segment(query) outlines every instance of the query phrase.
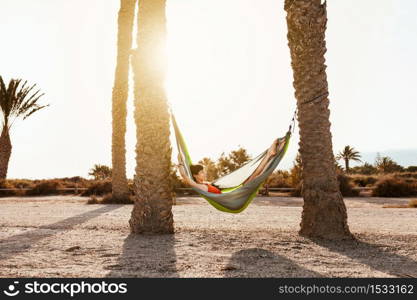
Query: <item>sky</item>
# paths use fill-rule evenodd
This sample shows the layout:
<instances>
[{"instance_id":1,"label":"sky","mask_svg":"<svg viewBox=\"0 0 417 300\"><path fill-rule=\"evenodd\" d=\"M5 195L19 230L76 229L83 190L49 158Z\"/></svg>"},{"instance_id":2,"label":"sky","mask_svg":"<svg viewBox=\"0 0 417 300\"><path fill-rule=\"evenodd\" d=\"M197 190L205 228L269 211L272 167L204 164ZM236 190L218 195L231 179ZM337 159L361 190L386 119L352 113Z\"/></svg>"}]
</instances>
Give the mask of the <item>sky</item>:
<instances>
[{"instance_id":1,"label":"sky","mask_svg":"<svg viewBox=\"0 0 417 300\"><path fill-rule=\"evenodd\" d=\"M167 43L168 65L165 85L169 102L174 111L194 161L207 157L215 158L240 146L245 147L252 156L269 146L273 139L285 134L295 108L295 102L283 0L167 0ZM24 121L17 119L11 128L12 151L7 178L24 178L33 179L77 176L88 177L88 173L95 164L111 165L111 96L116 58L118 0L0 0L0 34L2 41L0 60L0 75L7 81L11 78L21 78L39 87L45 94L38 103L51 105L35 113ZM349 1L327 0L328 20L326 35L327 50L326 57L334 153L338 152L346 145L351 145L372 162L374 153L391 154L393 159L405 165L417 165L416 97L417 59L417 41L414 37L417 27L417 2L413 0L385 0ZM135 131L132 92L128 99L127 163L127 176L133 178L135 164ZM298 149L298 131L296 130L281 168L290 169Z\"/></svg>"}]
</instances>

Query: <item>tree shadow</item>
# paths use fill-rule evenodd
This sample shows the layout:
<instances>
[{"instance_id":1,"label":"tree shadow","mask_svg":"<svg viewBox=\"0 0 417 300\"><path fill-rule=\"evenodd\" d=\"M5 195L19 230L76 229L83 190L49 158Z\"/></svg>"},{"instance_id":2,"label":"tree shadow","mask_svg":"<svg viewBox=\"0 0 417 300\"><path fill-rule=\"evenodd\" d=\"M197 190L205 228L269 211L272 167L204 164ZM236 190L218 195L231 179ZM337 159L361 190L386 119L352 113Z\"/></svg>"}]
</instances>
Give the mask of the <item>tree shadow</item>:
<instances>
[{"instance_id":1,"label":"tree shadow","mask_svg":"<svg viewBox=\"0 0 417 300\"><path fill-rule=\"evenodd\" d=\"M111 211L120 207L119 205L106 205L106 206L71 217L55 223L40 226L37 228L28 232L11 236L0 240L0 259L7 259L19 254L30 249L33 245L41 240L52 236L64 231L71 229L75 226L83 223L101 214Z\"/></svg>"},{"instance_id":2,"label":"tree shadow","mask_svg":"<svg viewBox=\"0 0 417 300\"><path fill-rule=\"evenodd\" d=\"M405 256L394 253L384 249L390 247L390 245L380 244L373 244L359 240L358 238L351 240L332 241L314 238L310 240L319 245L328 249L329 250L343 255L361 263L367 265L373 269L398 277L417 277L417 261Z\"/></svg>"},{"instance_id":3,"label":"tree shadow","mask_svg":"<svg viewBox=\"0 0 417 300\"><path fill-rule=\"evenodd\" d=\"M122 277L179 277L176 266L176 254L174 249L175 241L174 234L149 235L129 234L124 242L122 252L115 264L105 266L103 268L111 271L105 276L109 278Z\"/></svg>"},{"instance_id":4,"label":"tree shadow","mask_svg":"<svg viewBox=\"0 0 417 300\"><path fill-rule=\"evenodd\" d=\"M243 277L247 278L262 277L324 277L321 274L316 272L302 267L293 261L285 257L261 248L251 248L238 251L233 254L224 270L224 277Z\"/></svg>"}]
</instances>

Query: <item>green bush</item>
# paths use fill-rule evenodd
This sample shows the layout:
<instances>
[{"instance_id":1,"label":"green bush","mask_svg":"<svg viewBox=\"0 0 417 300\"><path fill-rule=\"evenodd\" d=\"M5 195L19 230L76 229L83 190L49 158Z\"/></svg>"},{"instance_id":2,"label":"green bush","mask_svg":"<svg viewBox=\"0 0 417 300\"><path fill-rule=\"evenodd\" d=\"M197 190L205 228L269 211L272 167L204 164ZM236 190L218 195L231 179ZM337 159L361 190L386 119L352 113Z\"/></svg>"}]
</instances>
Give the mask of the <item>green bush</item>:
<instances>
[{"instance_id":1,"label":"green bush","mask_svg":"<svg viewBox=\"0 0 417 300\"><path fill-rule=\"evenodd\" d=\"M383 197L406 197L411 196L417 194L417 186L415 183L411 183L407 182L403 179L393 177L392 175L388 177L383 177L376 183L375 187L372 192L372 196Z\"/></svg>"}]
</instances>

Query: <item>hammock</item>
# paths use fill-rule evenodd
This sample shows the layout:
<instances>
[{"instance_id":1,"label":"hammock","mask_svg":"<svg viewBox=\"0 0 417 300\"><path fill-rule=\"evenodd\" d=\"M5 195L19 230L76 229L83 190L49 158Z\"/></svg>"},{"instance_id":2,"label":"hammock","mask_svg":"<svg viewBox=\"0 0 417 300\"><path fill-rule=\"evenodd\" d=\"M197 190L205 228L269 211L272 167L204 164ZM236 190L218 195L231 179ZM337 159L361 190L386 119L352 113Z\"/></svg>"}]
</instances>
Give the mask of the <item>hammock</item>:
<instances>
[{"instance_id":1,"label":"hammock","mask_svg":"<svg viewBox=\"0 0 417 300\"><path fill-rule=\"evenodd\" d=\"M284 137L278 139L277 148L277 154L271 158L264 170L264 172L254 179L247 183L244 181L249 178L259 165L267 152L266 150L248 162L238 169L212 182L212 184L218 187L223 192L220 194L211 193L192 187L192 189L209 202L213 206L220 211L232 213L238 213L243 211L250 203L257 194L259 189L263 183L274 170L282 159L288 147L291 134L291 128ZM190 179L194 180L191 174L190 167L192 163L186 144L175 119L174 115L171 112L171 118L175 133L178 150L184 164L186 174Z\"/></svg>"}]
</instances>

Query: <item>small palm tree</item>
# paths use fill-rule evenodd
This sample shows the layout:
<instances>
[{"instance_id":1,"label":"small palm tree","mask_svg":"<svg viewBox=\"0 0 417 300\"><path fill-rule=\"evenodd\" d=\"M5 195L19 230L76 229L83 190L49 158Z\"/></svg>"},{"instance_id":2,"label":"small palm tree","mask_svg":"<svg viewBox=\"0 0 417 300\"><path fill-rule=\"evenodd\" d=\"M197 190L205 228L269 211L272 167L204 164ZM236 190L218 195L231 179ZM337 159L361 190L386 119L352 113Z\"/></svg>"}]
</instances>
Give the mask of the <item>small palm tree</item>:
<instances>
[{"instance_id":1,"label":"small palm tree","mask_svg":"<svg viewBox=\"0 0 417 300\"><path fill-rule=\"evenodd\" d=\"M8 165L11 154L12 148L10 137L10 130L16 118L21 117L25 120L27 118L35 112L49 105L40 106L36 102L45 94L40 94L40 90L33 92L36 84L27 87L27 80L22 84L22 79L11 79L7 87L2 77L0 75L0 107L3 114L3 119L2 130L0 138L0 179L4 179L7 177ZM10 119L14 117L12 121Z\"/></svg>"},{"instance_id":2,"label":"small palm tree","mask_svg":"<svg viewBox=\"0 0 417 300\"><path fill-rule=\"evenodd\" d=\"M345 163L345 168L346 172L349 172L349 161L351 160L361 162L360 156L359 152L354 149L354 148L348 145L346 146L345 146L344 150L338 153L337 157L336 155L336 160L340 160L343 159Z\"/></svg>"},{"instance_id":3,"label":"small palm tree","mask_svg":"<svg viewBox=\"0 0 417 300\"><path fill-rule=\"evenodd\" d=\"M378 171L382 173L387 173L400 172L404 170L404 168L397 163L391 158L387 156L381 157L378 153L375 163L375 165Z\"/></svg>"},{"instance_id":4,"label":"small palm tree","mask_svg":"<svg viewBox=\"0 0 417 300\"><path fill-rule=\"evenodd\" d=\"M103 165L95 164L88 175L92 176L96 179L94 180L104 180L110 178L112 175L112 169L109 167L105 165Z\"/></svg>"}]
</instances>

